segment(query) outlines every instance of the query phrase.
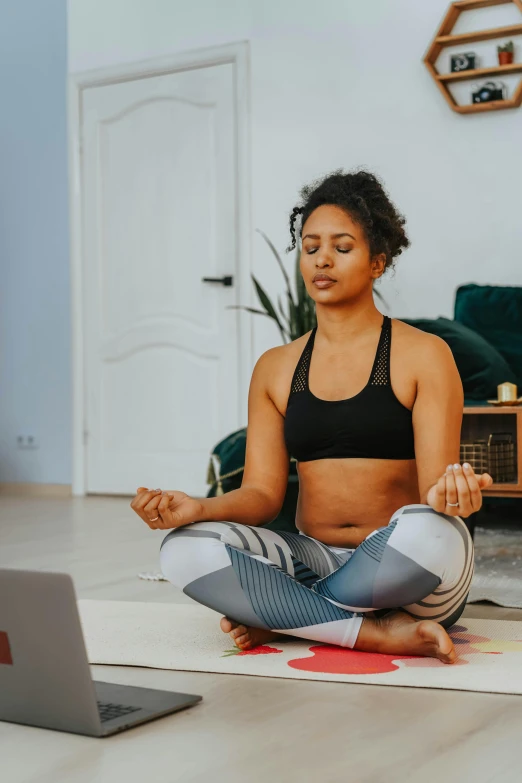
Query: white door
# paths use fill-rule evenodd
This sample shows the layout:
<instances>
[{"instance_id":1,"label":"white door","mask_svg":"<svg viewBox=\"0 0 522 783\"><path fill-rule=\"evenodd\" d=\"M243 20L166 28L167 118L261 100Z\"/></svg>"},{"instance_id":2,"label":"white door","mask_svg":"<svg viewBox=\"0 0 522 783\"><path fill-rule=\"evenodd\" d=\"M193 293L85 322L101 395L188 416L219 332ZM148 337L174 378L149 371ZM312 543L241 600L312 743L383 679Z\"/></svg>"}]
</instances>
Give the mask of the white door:
<instances>
[{"instance_id":1,"label":"white door","mask_svg":"<svg viewBox=\"0 0 522 783\"><path fill-rule=\"evenodd\" d=\"M138 485L182 490L190 494L206 494L206 467L212 446L225 435L247 423L239 421L238 310L225 308L237 302L236 150L232 64L223 64L84 89L82 104L82 216L85 337L86 490L92 493L134 494ZM232 286L201 281L203 277L233 276Z\"/></svg>"}]
</instances>

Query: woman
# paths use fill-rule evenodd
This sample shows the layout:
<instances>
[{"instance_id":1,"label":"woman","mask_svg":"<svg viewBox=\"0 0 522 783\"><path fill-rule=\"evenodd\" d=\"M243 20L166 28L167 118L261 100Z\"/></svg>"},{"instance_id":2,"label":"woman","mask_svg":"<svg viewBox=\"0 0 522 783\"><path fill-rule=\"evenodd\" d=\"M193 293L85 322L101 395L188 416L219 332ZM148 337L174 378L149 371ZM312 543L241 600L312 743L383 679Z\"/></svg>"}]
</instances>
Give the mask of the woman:
<instances>
[{"instance_id":1,"label":"woman","mask_svg":"<svg viewBox=\"0 0 522 783\"><path fill-rule=\"evenodd\" d=\"M301 214L301 271L307 291L316 303L317 327L293 342L266 351L255 364L249 392L246 461L241 488L215 498L193 498L180 491L149 490L140 486L131 506L152 529L172 529L161 545L161 567L166 577L195 600L225 614L220 626L242 651L285 634L367 651L434 656L448 664L457 660L453 644L446 630L459 618L464 608L473 572L473 544L463 519L482 507L481 491L493 482L488 473L477 476L468 464L458 465L464 390L450 349L444 340L380 313L374 304L373 285L409 244L402 218L373 173L337 171L301 191L302 205L291 212L290 229L295 248L295 219ZM290 454L297 459L300 486L296 517L299 534L278 533L259 527L277 517L286 491Z\"/></svg>"}]
</instances>

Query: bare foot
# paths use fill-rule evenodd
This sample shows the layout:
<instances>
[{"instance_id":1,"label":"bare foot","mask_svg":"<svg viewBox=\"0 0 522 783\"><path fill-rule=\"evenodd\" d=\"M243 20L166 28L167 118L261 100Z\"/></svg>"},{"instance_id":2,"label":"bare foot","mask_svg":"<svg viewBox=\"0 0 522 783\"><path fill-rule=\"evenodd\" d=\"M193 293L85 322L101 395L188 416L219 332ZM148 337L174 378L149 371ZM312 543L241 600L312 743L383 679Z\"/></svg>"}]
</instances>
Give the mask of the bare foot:
<instances>
[{"instance_id":1,"label":"bare foot","mask_svg":"<svg viewBox=\"0 0 522 783\"><path fill-rule=\"evenodd\" d=\"M364 618L354 649L390 654L413 655L435 657L447 664L453 664L457 659L453 643L447 632L439 623L429 620L417 621L400 609L379 619Z\"/></svg>"},{"instance_id":2,"label":"bare foot","mask_svg":"<svg viewBox=\"0 0 522 783\"><path fill-rule=\"evenodd\" d=\"M273 640L284 638L284 634L279 634L273 631L242 625L224 616L220 622L221 630L229 634L236 646L242 650L247 650Z\"/></svg>"}]
</instances>

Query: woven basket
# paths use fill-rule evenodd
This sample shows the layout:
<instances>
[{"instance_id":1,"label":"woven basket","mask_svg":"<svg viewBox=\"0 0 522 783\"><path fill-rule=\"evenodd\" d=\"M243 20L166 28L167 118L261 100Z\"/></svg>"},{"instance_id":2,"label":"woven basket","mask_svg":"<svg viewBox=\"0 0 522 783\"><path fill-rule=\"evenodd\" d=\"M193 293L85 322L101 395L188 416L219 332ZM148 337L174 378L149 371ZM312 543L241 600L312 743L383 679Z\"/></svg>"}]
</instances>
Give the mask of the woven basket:
<instances>
[{"instance_id":1,"label":"woven basket","mask_svg":"<svg viewBox=\"0 0 522 783\"><path fill-rule=\"evenodd\" d=\"M517 481L517 470L515 448L511 433L498 432L489 434L488 439L477 439L473 441L463 441L460 445L460 463L469 462L476 474L488 473L492 476L494 483L512 483Z\"/></svg>"}]
</instances>

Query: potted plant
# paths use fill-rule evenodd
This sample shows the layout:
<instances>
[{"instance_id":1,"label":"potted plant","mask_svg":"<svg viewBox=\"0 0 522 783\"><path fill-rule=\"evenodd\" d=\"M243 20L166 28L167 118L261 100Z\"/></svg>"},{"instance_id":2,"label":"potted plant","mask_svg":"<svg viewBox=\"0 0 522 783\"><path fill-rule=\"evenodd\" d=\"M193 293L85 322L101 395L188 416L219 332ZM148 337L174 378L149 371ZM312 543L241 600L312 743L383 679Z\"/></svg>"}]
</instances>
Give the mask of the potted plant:
<instances>
[{"instance_id":1,"label":"potted plant","mask_svg":"<svg viewBox=\"0 0 522 783\"><path fill-rule=\"evenodd\" d=\"M514 45L512 40L501 46L497 46L498 60L500 65L512 64L514 57Z\"/></svg>"}]
</instances>

